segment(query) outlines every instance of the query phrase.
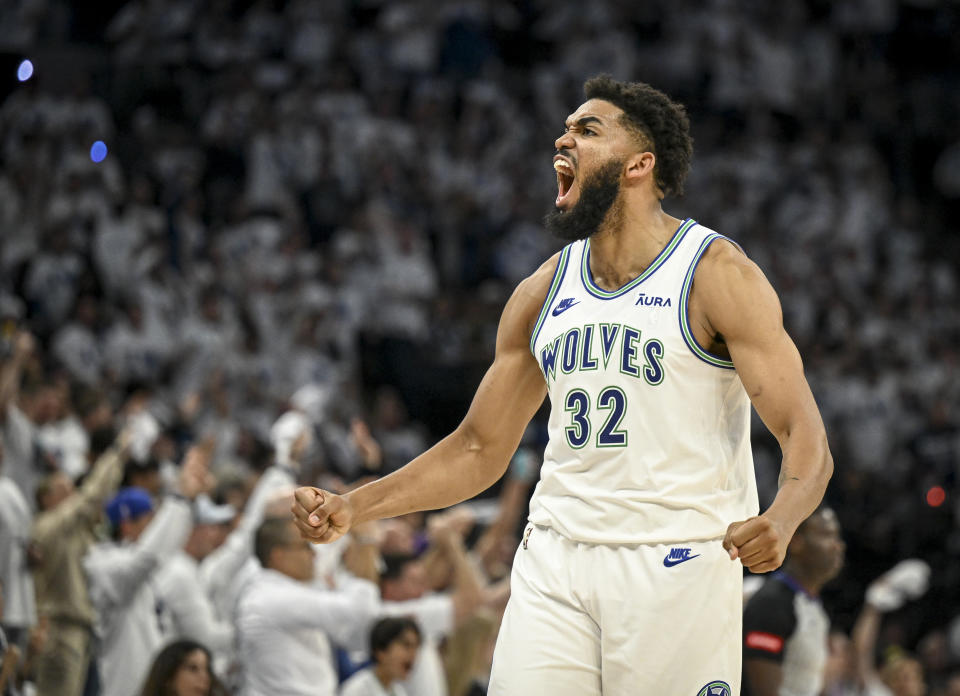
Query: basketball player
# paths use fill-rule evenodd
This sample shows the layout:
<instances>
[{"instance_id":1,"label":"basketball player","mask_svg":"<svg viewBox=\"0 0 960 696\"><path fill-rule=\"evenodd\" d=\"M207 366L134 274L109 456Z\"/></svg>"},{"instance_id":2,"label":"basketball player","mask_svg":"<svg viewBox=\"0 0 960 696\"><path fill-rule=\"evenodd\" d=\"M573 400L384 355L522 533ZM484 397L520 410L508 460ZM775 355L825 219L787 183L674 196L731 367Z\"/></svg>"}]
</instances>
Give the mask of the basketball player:
<instances>
[{"instance_id":1,"label":"basketball player","mask_svg":"<svg viewBox=\"0 0 960 696\"><path fill-rule=\"evenodd\" d=\"M673 218L660 207L663 197L680 193L693 150L684 108L644 83L620 83L604 76L585 82L586 101L567 120L554 159L559 191L546 225L571 242L518 286L502 313L494 359L462 423L449 436L393 474L341 496L308 487L298 489L293 511L303 537L325 544L362 521L448 506L483 491L503 474L527 424L548 394L552 405L542 474L531 500L529 522L513 565L511 596L498 639L489 689L491 695L678 694L725 696L739 693L741 662L742 565L761 573L778 568L797 525L818 506L833 468L823 426L797 351L784 329L778 297L759 269L735 243L690 219ZM750 401L782 447L779 491L770 507L760 516L750 448Z\"/></svg>"}]
</instances>

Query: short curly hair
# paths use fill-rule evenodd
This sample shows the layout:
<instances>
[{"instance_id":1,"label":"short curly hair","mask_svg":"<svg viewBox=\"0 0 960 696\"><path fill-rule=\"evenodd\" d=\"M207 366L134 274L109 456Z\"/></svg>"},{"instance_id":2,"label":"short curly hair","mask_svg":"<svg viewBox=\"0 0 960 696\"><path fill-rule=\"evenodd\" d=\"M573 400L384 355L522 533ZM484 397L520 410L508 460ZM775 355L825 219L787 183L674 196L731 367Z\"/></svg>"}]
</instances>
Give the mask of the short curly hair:
<instances>
[{"instance_id":1,"label":"short curly hair","mask_svg":"<svg viewBox=\"0 0 960 696\"><path fill-rule=\"evenodd\" d=\"M642 82L621 82L605 74L590 78L584 84L584 93L587 99L600 99L611 103L623 110L622 125L635 134L645 147L651 147L656 158L654 174L656 183L665 195L682 195L683 184L689 170L693 152L693 141L689 131L689 121L684 106L673 101L662 92Z\"/></svg>"}]
</instances>

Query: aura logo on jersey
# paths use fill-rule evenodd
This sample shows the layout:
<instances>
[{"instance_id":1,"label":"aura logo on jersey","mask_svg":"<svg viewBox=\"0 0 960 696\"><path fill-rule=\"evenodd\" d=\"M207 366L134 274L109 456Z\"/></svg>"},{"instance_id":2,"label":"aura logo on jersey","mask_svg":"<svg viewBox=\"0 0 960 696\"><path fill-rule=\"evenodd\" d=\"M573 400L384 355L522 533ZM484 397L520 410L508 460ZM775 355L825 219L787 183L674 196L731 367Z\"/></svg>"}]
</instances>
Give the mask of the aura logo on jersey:
<instances>
[{"instance_id":1,"label":"aura logo on jersey","mask_svg":"<svg viewBox=\"0 0 960 696\"><path fill-rule=\"evenodd\" d=\"M640 292L634 306L668 307L671 307L671 298L665 298L658 296L647 296L644 292Z\"/></svg>"},{"instance_id":2,"label":"aura logo on jersey","mask_svg":"<svg viewBox=\"0 0 960 696\"><path fill-rule=\"evenodd\" d=\"M702 687L697 694L697 696L731 696L731 690L728 682L716 680L709 683Z\"/></svg>"},{"instance_id":3,"label":"aura logo on jersey","mask_svg":"<svg viewBox=\"0 0 960 696\"><path fill-rule=\"evenodd\" d=\"M563 374L600 370L601 361L604 371L616 369L621 373L636 378L643 378L648 384L657 385L663 381L664 375L663 363L664 353L663 343L658 338L648 338L642 341L641 331L630 326L614 323L600 323L571 328L548 343L541 349L539 357L541 368L548 384L556 380L557 369Z\"/></svg>"}]
</instances>

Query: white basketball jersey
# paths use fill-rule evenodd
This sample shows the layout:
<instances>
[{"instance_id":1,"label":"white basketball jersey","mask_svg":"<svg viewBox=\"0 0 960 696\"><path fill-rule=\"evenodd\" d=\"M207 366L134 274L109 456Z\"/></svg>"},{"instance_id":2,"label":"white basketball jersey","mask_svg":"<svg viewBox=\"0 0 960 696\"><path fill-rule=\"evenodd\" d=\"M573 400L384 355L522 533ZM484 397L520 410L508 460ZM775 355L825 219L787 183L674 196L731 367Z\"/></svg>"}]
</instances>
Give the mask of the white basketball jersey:
<instances>
[{"instance_id":1,"label":"white basketball jersey","mask_svg":"<svg viewBox=\"0 0 960 696\"><path fill-rule=\"evenodd\" d=\"M555 275L531 339L531 348L545 376L552 407L549 422L549 437L540 479L531 501L530 522L552 528L574 541L607 544L664 543L722 538L729 523L757 514L758 502L750 442L750 402L732 363L707 352L695 342L688 323L687 304L696 264L710 243L723 236L688 219L644 272L616 291L604 291L593 282L589 264L590 240L574 242L563 249Z\"/></svg>"}]
</instances>

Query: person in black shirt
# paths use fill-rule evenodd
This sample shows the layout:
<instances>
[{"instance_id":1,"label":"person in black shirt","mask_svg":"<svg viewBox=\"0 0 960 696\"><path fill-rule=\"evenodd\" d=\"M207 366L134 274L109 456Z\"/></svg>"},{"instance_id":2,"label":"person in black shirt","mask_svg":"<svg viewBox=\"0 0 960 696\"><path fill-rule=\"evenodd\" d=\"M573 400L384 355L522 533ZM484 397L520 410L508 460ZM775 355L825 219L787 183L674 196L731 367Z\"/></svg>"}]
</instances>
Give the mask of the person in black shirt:
<instances>
[{"instance_id":1,"label":"person in black shirt","mask_svg":"<svg viewBox=\"0 0 960 696\"><path fill-rule=\"evenodd\" d=\"M842 566L845 548L836 514L828 507L820 507L801 524L788 547L787 557L782 569L772 574L746 604L743 625L743 696L815 696L820 693L828 650L829 620L819 600L820 589L838 574Z\"/></svg>"}]
</instances>

